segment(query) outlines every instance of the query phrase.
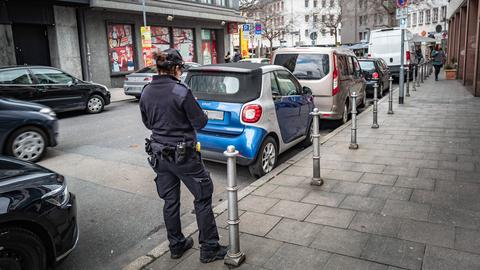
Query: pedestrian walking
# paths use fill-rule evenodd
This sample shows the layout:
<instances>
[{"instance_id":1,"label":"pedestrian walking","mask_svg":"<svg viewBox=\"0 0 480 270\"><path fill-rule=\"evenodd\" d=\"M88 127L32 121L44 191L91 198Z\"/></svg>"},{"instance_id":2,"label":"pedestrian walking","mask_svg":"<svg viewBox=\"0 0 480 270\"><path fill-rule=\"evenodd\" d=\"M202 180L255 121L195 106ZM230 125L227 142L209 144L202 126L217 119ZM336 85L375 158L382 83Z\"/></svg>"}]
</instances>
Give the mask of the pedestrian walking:
<instances>
[{"instance_id":1,"label":"pedestrian walking","mask_svg":"<svg viewBox=\"0 0 480 270\"><path fill-rule=\"evenodd\" d=\"M438 76L443 65L445 60L445 55L441 47L441 45L437 45L435 49L432 50L431 55L433 59L433 65L435 69L435 81L438 81Z\"/></svg>"},{"instance_id":2,"label":"pedestrian walking","mask_svg":"<svg viewBox=\"0 0 480 270\"><path fill-rule=\"evenodd\" d=\"M233 63L234 62L239 62L242 58L242 57L238 49L234 49Z\"/></svg>"},{"instance_id":3,"label":"pedestrian walking","mask_svg":"<svg viewBox=\"0 0 480 270\"><path fill-rule=\"evenodd\" d=\"M204 167L196 137L196 131L204 127L207 123L208 119L194 97L187 85L181 83L180 79L184 63L180 54L177 50L171 48L157 55L156 64L159 74L153 77L152 82L144 88L139 104L143 123L152 133L150 139L146 139L146 151L149 156L148 161L157 175L155 179L158 194L165 202L163 212L172 259L178 259L189 249L193 247L193 239L182 234L180 215L180 182L181 180L194 196L194 204L197 223L199 229L200 261L206 263L225 258L228 248L219 244L219 237L212 208L213 184L209 173Z\"/></svg>"},{"instance_id":4,"label":"pedestrian walking","mask_svg":"<svg viewBox=\"0 0 480 270\"><path fill-rule=\"evenodd\" d=\"M225 63L230 63L231 61L231 55L229 50L226 55L225 54L224 59Z\"/></svg>"}]
</instances>

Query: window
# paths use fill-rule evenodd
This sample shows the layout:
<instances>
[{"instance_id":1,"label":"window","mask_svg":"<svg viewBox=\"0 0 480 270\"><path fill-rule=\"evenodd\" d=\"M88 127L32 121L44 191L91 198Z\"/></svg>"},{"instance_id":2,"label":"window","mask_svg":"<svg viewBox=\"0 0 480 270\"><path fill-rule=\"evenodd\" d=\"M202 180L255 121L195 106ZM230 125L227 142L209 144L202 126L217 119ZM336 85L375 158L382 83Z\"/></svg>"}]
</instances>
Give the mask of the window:
<instances>
[{"instance_id":1,"label":"window","mask_svg":"<svg viewBox=\"0 0 480 270\"><path fill-rule=\"evenodd\" d=\"M412 17L411 14L408 14L407 19L407 27L411 27L411 21Z\"/></svg>"},{"instance_id":2,"label":"window","mask_svg":"<svg viewBox=\"0 0 480 270\"><path fill-rule=\"evenodd\" d=\"M369 71L375 71L375 65L373 61L360 61L360 65L362 70Z\"/></svg>"},{"instance_id":3,"label":"window","mask_svg":"<svg viewBox=\"0 0 480 270\"><path fill-rule=\"evenodd\" d=\"M309 34L309 30L307 28L305 31L305 37L308 37Z\"/></svg>"},{"instance_id":4,"label":"window","mask_svg":"<svg viewBox=\"0 0 480 270\"><path fill-rule=\"evenodd\" d=\"M309 15L305 15L305 22L309 22Z\"/></svg>"},{"instance_id":5,"label":"window","mask_svg":"<svg viewBox=\"0 0 480 270\"><path fill-rule=\"evenodd\" d=\"M430 24L431 20L431 10L426 10L425 13L426 17L425 20L425 24Z\"/></svg>"},{"instance_id":6,"label":"window","mask_svg":"<svg viewBox=\"0 0 480 270\"><path fill-rule=\"evenodd\" d=\"M334 0L330 0L330 7L334 7L335 5L335 4Z\"/></svg>"},{"instance_id":7,"label":"window","mask_svg":"<svg viewBox=\"0 0 480 270\"><path fill-rule=\"evenodd\" d=\"M300 87L296 82L295 78L289 73L285 71L276 71L278 87L279 87L280 93L282 96L286 96L297 95L301 93L300 88Z\"/></svg>"},{"instance_id":8,"label":"window","mask_svg":"<svg viewBox=\"0 0 480 270\"><path fill-rule=\"evenodd\" d=\"M315 9L318 5L318 2L319 1L315 0L313 2L313 6Z\"/></svg>"},{"instance_id":9,"label":"window","mask_svg":"<svg viewBox=\"0 0 480 270\"><path fill-rule=\"evenodd\" d=\"M326 22L326 15L322 15L322 22Z\"/></svg>"},{"instance_id":10,"label":"window","mask_svg":"<svg viewBox=\"0 0 480 270\"><path fill-rule=\"evenodd\" d=\"M377 25L377 20L378 14L375 14L374 17L374 25Z\"/></svg>"},{"instance_id":11,"label":"window","mask_svg":"<svg viewBox=\"0 0 480 270\"><path fill-rule=\"evenodd\" d=\"M345 56L341 55L337 55L338 64L340 71L341 75L344 76L349 76L348 62Z\"/></svg>"},{"instance_id":12,"label":"window","mask_svg":"<svg viewBox=\"0 0 480 270\"><path fill-rule=\"evenodd\" d=\"M278 54L275 58L274 64L283 66L290 70L299 80L319 80L325 77L329 72L329 56L326 54Z\"/></svg>"},{"instance_id":13,"label":"window","mask_svg":"<svg viewBox=\"0 0 480 270\"><path fill-rule=\"evenodd\" d=\"M23 84L32 84L32 81L26 69L17 69L13 70L8 70L0 71L0 84L13 84L18 85Z\"/></svg>"},{"instance_id":14,"label":"window","mask_svg":"<svg viewBox=\"0 0 480 270\"><path fill-rule=\"evenodd\" d=\"M309 0L305 0L305 7L307 7L308 9L309 5Z\"/></svg>"},{"instance_id":15,"label":"window","mask_svg":"<svg viewBox=\"0 0 480 270\"><path fill-rule=\"evenodd\" d=\"M437 23L438 22L439 14L439 10L438 8L434 8L433 11L433 17L432 21L433 23Z\"/></svg>"},{"instance_id":16,"label":"window","mask_svg":"<svg viewBox=\"0 0 480 270\"><path fill-rule=\"evenodd\" d=\"M417 13L413 13L412 18L412 26L414 26L414 28L417 24Z\"/></svg>"},{"instance_id":17,"label":"window","mask_svg":"<svg viewBox=\"0 0 480 270\"><path fill-rule=\"evenodd\" d=\"M195 50L194 37L193 30L191 29L177 28L173 28L173 47L179 51L184 61L190 62L194 62L195 58ZM217 45L216 44L214 39L213 46ZM213 50L217 50L214 47Z\"/></svg>"},{"instance_id":18,"label":"window","mask_svg":"<svg viewBox=\"0 0 480 270\"><path fill-rule=\"evenodd\" d=\"M442 6L441 9L441 20L442 22L446 20L447 8L446 6Z\"/></svg>"},{"instance_id":19,"label":"window","mask_svg":"<svg viewBox=\"0 0 480 270\"><path fill-rule=\"evenodd\" d=\"M359 32L359 40L362 40L363 38L363 32Z\"/></svg>"},{"instance_id":20,"label":"window","mask_svg":"<svg viewBox=\"0 0 480 270\"><path fill-rule=\"evenodd\" d=\"M325 37L326 35L326 31L327 30L323 29L321 31L322 36Z\"/></svg>"},{"instance_id":21,"label":"window","mask_svg":"<svg viewBox=\"0 0 480 270\"><path fill-rule=\"evenodd\" d=\"M236 94L239 90L240 86L240 82L239 78L231 76L223 75L203 75L199 76L192 76L191 81L190 79L190 84L192 88L192 92L197 93L201 93L201 92L213 94L227 95L231 95Z\"/></svg>"},{"instance_id":22,"label":"window","mask_svg":"<svg viewBox=\"0 0 480 270\"><path fill-rule=\"evenodd\" d=\"M326 0L322 0L322 7L326 7Z\"/></svg>"},{"instance_id":23,"label":"window","mask_svg":"<svg viewBox=\"0 0 480 270\"><path fill-rule=\"evenodd\" d=\"M126 24L108 24L107 29L109 51L109 55L111 68L111 72L115 73L133 71L135 68L135 63L134 46L132 29L133 29L132 25Z\"/></svg>"},{"instance_id":24,"label":"window","mask_svg":"<svg viewBox=\"0 0 480 270\"><path fill-rule=\"evenodd\" d=\"M281 95L280 90L278 86L278 85L275 74L272 71L270 74L271 88L272 96L279 96Z\"/></svg>"},{"instance_id":25,"label":"window","mask_svg":"<svg viewBox=\"0 0 480 270\"><path fill-rule=\"evenodd\" d=\"M419 14L418 26L419 25L423 25L424 17L424 11L420 11Z\"/></svg>"},{"instance_id":26,"label":"window","mask_svg":"<svg viewBox=\"0 0 480 270\"><path fill-rule=\"evenodd\" d=\"M37 79L39 84L65 84L72 83L74 79L69 75L58 70L45 68L37 68L35 69L31 69L32 72Z\"/></svg>"},{"instance_id":27,"label":"window","mask_svg":"<svg viewBox=\"0 0 480 270\"><path fill-rule=\"evenodd\" d=\"M331 23L332 23L336 22L333 20L335 20L334 15L329 15L329 19Z\"/></svg>"},{"instance_id":28,"label":"window","mask_svg":"<svg viewBox=\"0 0 480 270\"><path fill-rule=\"evenodd\" d=\"M378 14L378 24L381 25L383 24L384 19L384 15L382 14Z\"/></svg>"},{"instance_id":29,"label":"window","mask_svg":"<svg viewBox=\"0 0 480 270\"><path fill-rule=\"evenodd\" d=\"M314 14L313 17L313 22L317 22L318 18L317 14Z\"/></svg>"}]
</instances>

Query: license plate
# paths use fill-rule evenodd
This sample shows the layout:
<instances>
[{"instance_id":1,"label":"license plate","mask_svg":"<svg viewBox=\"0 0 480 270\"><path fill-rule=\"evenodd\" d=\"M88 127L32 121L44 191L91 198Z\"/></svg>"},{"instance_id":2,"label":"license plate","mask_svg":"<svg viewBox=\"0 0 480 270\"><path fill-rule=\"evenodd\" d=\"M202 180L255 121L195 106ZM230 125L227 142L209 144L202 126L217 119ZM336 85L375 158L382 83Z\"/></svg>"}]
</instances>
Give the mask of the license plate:
<instances>
[{"instance_id":1,"label":"license plate","mask_svg":"<svg viewBox=\"0 0 480 270\"><path fill-rule=\"evenodd\" d=\"M218 120L223 121L224 119L224 113L222 111L204 110L208 117L208 119L213 120Z\"/></svg>"}]
</instances>

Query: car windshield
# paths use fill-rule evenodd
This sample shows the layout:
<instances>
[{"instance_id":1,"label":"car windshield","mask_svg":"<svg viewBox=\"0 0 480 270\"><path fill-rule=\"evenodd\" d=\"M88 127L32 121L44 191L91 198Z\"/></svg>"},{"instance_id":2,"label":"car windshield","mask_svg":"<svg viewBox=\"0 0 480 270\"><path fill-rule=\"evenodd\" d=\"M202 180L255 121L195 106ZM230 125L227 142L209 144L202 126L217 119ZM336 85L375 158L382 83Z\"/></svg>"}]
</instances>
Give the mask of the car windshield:
<instances>
[{"instance_id":1,"label":"car windshield","mask_svg":"<svg viewBox=\"0 0 480 270\"><path fill-rule=\"evenodd\" d=\"M275 57L274 64L284 66L292 72L294 76L301 80L319 80L325 77L330 71L329 56L326 54L280 54Z\"/></svg>"},{"instance_id":2,"label":"car windshield","mask_svg":"<svg viewBox=\"0 0 480 270\"><path fill-rule=\"evenodd\" d=\"M226 73L210 72L190 71L187 76L186 80L191 89L193 94L199 99L226 102L246 102L258 98L261 88L261 74L258 75L253 73Z\"/></svg>"},{"instance_id":3,"label":"car windshield","mask_svg":"<svg viewBox=\"0 0 480 270\"><path fill-rule=\"evenodd\" d=\"M373 71L375 70L375 66L373 61L360 61L360 65L362 70L369 71Z\"/></svg>"},{"instance_id":4,"label":"car windshield","mask_svg":"<svg viewBox=\"0 0 480 270\"><path fill-rule=\"evenodd\" d=\"M157 73L157 69L155 65L151 65L153 66L149 66L141 69L136 72L137 73L155 73L155 74Z\"/></svg>"}]
</instances>

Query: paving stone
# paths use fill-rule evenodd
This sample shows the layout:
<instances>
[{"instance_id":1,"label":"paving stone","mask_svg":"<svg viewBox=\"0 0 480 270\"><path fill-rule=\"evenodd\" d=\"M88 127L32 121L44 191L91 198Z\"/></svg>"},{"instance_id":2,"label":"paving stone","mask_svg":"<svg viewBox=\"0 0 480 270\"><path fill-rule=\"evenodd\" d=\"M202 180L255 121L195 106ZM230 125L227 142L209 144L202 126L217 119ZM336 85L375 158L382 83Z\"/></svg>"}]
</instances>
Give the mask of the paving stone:
<instances>
[{"instance_id":1,"label":"paving stone","mask_svg":"<svg viewBox=\"0 0 480 270\"><path fill-rule=\"evenodd\" d=\"M425 159L421 160L415 159L413 159L408 161L408 167L423 168L427 168L434 169L438 168L439 161L435 160L429 160Z\"/></svg>"},{"instance_id":2,"label":"paving stone","mask_svg":"<svg viewBox=\"0 0 480 270\"><path fill-rule=\"evenodd\" d=\"M276 252L263 266L268 269L277 270L291 270L289 269L314 270L323 269L331 254L310 248L285 243Z\"/></svg>"},{"instance_id":3,"label":"paving stone","mask_svg":"<svg viewBox=\"0 0 480 270\"><path fill-rule=\"evenodd\" d=\"M177 270L189 270L193 269L200 270L228 270L228 267L224 264L223 260L214 261L214 262L208 264L204 264L200 262L199 258L200 256L200 252L199 250L195 250L192 254L184 259L178 264L176 265L174 269ZM162 266L159 266L158 270L160 270L167 269Z\"/></svg>"},{"instance_id":4,"label":"paving stone","mask_svg":"<svg viewBox=\"0 0 480 270\"><path fill-rule=\"evenodd\" d=\"M435 180L427 178L413 178L400 176L397 180L394 186L410 188L419 189L433 190L435 185Z\"/></svg>"},{"instance_id":5,"label":"paving stone","mask_svg":"<svg viewBox=\"0 0 480 270\"><path fill-rule=\"evenodd\" d=\"M457 182L445 181L437 180L436 182L435 189L437 192L452 193L459 193L459 195L471 193L469 194L478 194L480 191L480 184L467 182Z\"/></svg>"},{"instance_id":6,"label":"paving stone","mask_svg":"<svg viewBox=\"0 0 480 270\"><path fill-rule=\"evenodd\" d=\"M457 155L455 154L450 154L432 153L425 153L425 154L424 158L427 160L434 160L439 161L443 160L448 161L456 161L457 159Z\"/></svg>"},{"instance_id":7,"label":"paving stone","mask_svg":"<svg viewBox=\"0 0 480 270\"><path fill-rule=\"evenodd\" d=\"M447 169L459 171L467 171L471 172L475 170L475 168L474 163L470 162L466 162L446 161L440 161L439 166L439 168L443 169Z\"/></svg>"},{"instance_id":8,"label":"paving stone","mask_svg":"<svg viewBox=\"0 0 480 270\"><path fill-rule=\"evenodd\" d=\"M324 269L322 270L387 270L387 266L385 265L359 259L349 257L335 254L333 254L328 261Z\"/></svg>"},{"instance_id":9,"label":"paving stone","mask_svg":"<svg viewBox=\"0 0 480 270\"><path fill-rule=\"evenodd\" d=\"M340 182L331 190L334 192L348 194L362 195L365 196L369 193L373 186L369 184L358 183L352 182Z\"/></svg>"},{"instance_id":10,"label":"paving stone","mask_svg":"<svg viewBox=\"0 0 480 270\"><path fill-rule=\"evenodd\" d=\"M302 201L302 202L315 204L322 205L331 206L335 207L339 205L347 195L344 194L329 192L312 190Z\"/></svg>"},{"instance_id":11,"label":"paving stone","mask_svg":"<svg viewBox=\"0 0 480 270\"><path fill-rule=\"evenodd\" d=\"M268 198L259 196L249 195L241 200L239 203L239 209L243 210L256 212L260 213L264 213L279 201L278 199Z\"/></svg>"},{"instance_id":12,"label":"paving stone","mask_svg":"<svg viewBox=\"0 0 480 270\"><path fill-rule=\"evenodd\" d=\"M354 230L376 234L390 236L396 236L400 228L400 221L398 218L387 216L383 216L378 214L362 212L358 212L350 224L349 228Z\"/></svg>"},{"instance_id":13,"label":"paving stone","mask_svg":"<svg viewBox=\"0 0 480 270\"><path fill-rule=\"evenodd\" d=\"M323 178L324 182L322 186L312 186L311 183L311 177L310 179L306 178L298 187L304 188L314 191L312 190L319 191L324 191L329 192L339 183L343 181L328 179L324 179Z\"/></svg>"},{"instance_id":14,"label":"paving stone","mask_svg":"<svg viewBox=\"0 0 480 270\"><path fill-rule=\"evenodd\" d=\"M474 229L478 229L480 226L480 213L461 209L453 209L446 207L433 206L430 213L429 217L429 221L436 223L440 223L448 225Z\"/></svg>"},{"instance_id":15,"label":"paving stone","mask_svg":"<svg viewBox=\"0 0 480 270\"><path fill-rule=\"evenodd\" d=\"M282 185L289 186L297 186L303 182L304 180L305 182L306 177L301 176L297 176L285 174L282 174L278 175L270 181L270 184Z\"/></svg>"},{"instance_id":16,"label":"paving stone","mask_svg":"<svg viewBox=\"0 0 480 270\"><path fill-rule=\"evenodd\" d=\"M379 198L384 199L408 200L409 200L412 193L412 189L407 188L395 187L379 185L374 185L369 195L371 197Z\"/></svg>"},{"instance_id":17,"label":"paving stone","mask_svg":"<svg viewBox=\"0 0 480 270\"><path fill-rule=\"evenodd\" d=\"M290 175L297 176L310 177L310 179L313 175L313 170L309 170L299 166L292 166L282 172L282 175Z\"/></svg>"},{"instance_id":18,"label":"paving stone","mask_svg":"<svg viewBox=\"0 0 480 270\"><path fill-rule=\"evenodd\" d=\"M268 183L265 183L265 184L261 186L252 193L254 195L261 196L265 196L272 192L274 190L279 186L277 185L272 184Z\"/></svg>"},{"instance_id":19,"label":"paving stone","mask_svg":"<svg viewBox=\"0 0 480 270\"><path fill-rule=\"evenodd\" d=\"M415 189L413 192L410 201L414 202L433 205L449 207L454 205L456 200L455 195L451 193L439 192L424 190Z\"/></svg>"},{"instance_id":20,"label":"paving stone","mask_svg":"<svg viewBox=\"0 0 480 270\"><path fill-rule=\"evenodd\" d=\"M281 200L269 210L268 209L267 214L299 220L304 220L311 212L316 205L310 204L297 202L284 200Z\"/></svg>"},{"instance_id":21,"label":"paving stone","mask_svg":"<svg viewBox=\"0 0 480 270\"><path fill-rule=\"evenodd\" d=\"M240 237L241 247L241 251L245 253L246 257L246 263L253 265L258 265L262 266L267 260L273 256L283 243L283 242L247 234L241 234Z\"/></svg>"},{"instance_id":22,"label":"paving stone","mask_svg":"<svg viewBox=\"0 0 480 270\"><path fill-rule=\"evenodd\" d=\"M337 170L330 170L322 174L322 177L329 179L333 179L337 180L346 181L357 182L363 174L362 172L345 171Z\"/></svg>"},{"instance_id":23,"label":"paving stone","mask_svg":"<svg viewBox=\"0 0 480 270\"><path fill-rule=\"evenodd\" d=\"M320 232L316 238L310 246L314 248L320 249L331 252L336 253L342 254L355 257L359 257L368 240L370 236L369 234L355 231L336 228L325 226Z\"/></svg>"},{"instance_id":24,"label":"paving stone","mask_svg":"<svg viewBox=\"0 0 480 270\"><path fill-rule=\"evenodd\" d=\"M170 257L170 252L167 252L145 268L147 270L167 270L175 268L178 264L182 262L182 260L178 260L172 259ZM199 255L198 251L195 249L190 249L184 253L183 258L188 258L194 254L195 253ZM196 257L198 262L198 257ZM193 240L196 241L196 239Z\"/></svg>"},{"instance_id":25,"label":"paving stone","mask_svg":"<svg viewBox=\"0 0 480 270\"><path fill-rule=\"evenodd\" d=\"M311 191L303 188L291 187L283 186L279 186L279 187L266 196L269 196L267 197L282 199L294 201L299 201L305 197L305 196Z\"/></svg>"},{"instance_id":26,"label":"paving stone","mask_svg":"<svg viewBox=\"0 0 480 270\"><path fill-rule=\"evenodd\" d=\"M387 166L382 173L384 174L395 175L411 177L416 177L418 174L419 169L417 168L411 167L391 166Z\"/></svg>"},{"instance_id":27,"label":"paving stone","mask_svg":"<svg viewBox=\"0 0 480 270\"><path fill-rule=\"evenodd\" d=\"M228 215L228 211L225 211L218 216L215 219L217 226L221 228L225 228L229 225L227 223ZM239 216L240 217L246 212L242 210L238 210Z\"/></svg>"},{"instance_id":28,"label":"paving stone","mask_svg":"<svg viewBox=\"0 0 480 270\"><path fill-rule=\"evenodd\" d=\"M385 204L385 200L377 198L357 196L358 195L349 195L340 205L339 207L341 208L370 212L376 212L376 213L380 212L383 208Z\"/></svg>"},{"instance_id":29,"label":"paving stone","mask_svg":"<svg viewBox=\"0 0 480 270\"><path fill-rule=\"evenodd\" d=\"M372 173L366 173L361 177L360 182L365 183L376 184L383 185L387 185L391 186L394 185L395 181L397 180L398 176L394 175L374 174Z\"/></svg>"},{"instance_id":30,"label":"paving stone","mask_svg":"<svg viewBox=\"0 0 480 270\"><path fill-rule=\"evenodd\" d=\"M273 239L286 242L304 246L308 246L311 244L322 227L322 226L315 224L288 219L283 218L267 235L267 237Z\"/></svg>"},{"instance_id":31,"label":"paving stone","mask_svg":"<svg viewBox=\"0 0 480 270\"><path fill-rule=\"evenodd\" d=\"M456 174L456 181L480 183L480 171L475 172L471 172L459 171Z\"/></svg>"},{"instance_id":32,"label":"paving stone","mask_svg":"<svg viewBox=\"0 0 480 270\"><path fill-rule=\"evenodd\" d=\"M358 163L352 163L352 165L349 170L361 172L376 173L381 173L384 169L387 166L378 164L359 163Z\"/></svg>"},{"instance_id":33,"label":"paving stone","mask_svg":"<svg viewBox=\"0 0 480 270\"><path fill-rule=\"evenodd\" d=\"M260 236L264 236L282 219L279 217L268 215L252 212L245 212L240 218L241 223L240 224L240 231Z\"/></svg>"},{"instance_id":34,"label":"paving stone","mask_svg":"<svg viewBox=\"0 0 480 270\"><path fill-rule=\"evenodd\" d=\"M460 148L443 148L441 151L441 153L446 154L466 155L472 155L473 153L472 149Z\"/></svg>"},{"instance_id":35,"label":"paving stone","mask_svg":"<svg viewBox=\"0 0 480 270\"><path fill-rule=\"evenodd\" d=\"M310 214L305 220L309 222L337 227L343 228L347 228L355 215L354 211L347 210L336 208L321 206L317 206Z\"/></svg>"},{"instance_id":36,"label":"paving stone","mask_svg":"<svg viewBox=\"0 0 480 270\"><path fill-rule=\"evenodd\" d=\"M422 178L429 178L434 179L445 180L454 181L455 179L455 172L454 170L436 169L429 169L424 168L420 169L418 177Z\"/></svg>"},{"instance_id":37,"label":"paving stone","mask_svg":"<svg viewBox=\"0 0 480 270\"><path fill-rule=\"evenodd\" d=\"M414 242L387 237L382 236L372 235L369 240L361 256L363 258L377 262L408 269L419 270L422 268L422 260L425 248L425 245Z\"/></svg>"},{"instance_id":38,"label":"paving stone","mask_svg":"<svg viewBox=\"0 0 480 270\"><path fill-rule=\"evenodd\" d=\"M425 222L410 220L405 220L401 226L398 236L398 238L409 240L422 243L435 245L440 246L453 248L455 236L455 231L454 227L444 225Z\"/></svg>"},{"instance_id":39,"label":"paving stone","mask_svg":"<svg viewBox=\"0 0 480 270\"><path fill-rule=\"evenodd\" d=\"M480 231L476 230L466 229L465 228L457 227L456 229L455 244L455 249L457 249L461 250L478 254L480 254Z\"/></svg>"},{"instance_id":40,"label":"paving stone","mask_svg":"<svg viewBox=\"0 0 480 270\"><path fill-rule=\"evenodd\" d=\"M454 269L469 270L476 270L480 269L480 256L478 255L450 249L428 245L426 249L424 260L423 270L450 270Z\"/></svg>"},{"instance_id":41,"label":"paving stone","mask_svg":"<svg viewBox=\"0 0 480 270\"><path fill-rule=\"evenodd\" d=\"M399 217L420 220L427 220L429 215L430 207L429 205L410 202L398 200L387 200L384 208L381 213L386 215Z\"/></svg>"}]
</instances>

